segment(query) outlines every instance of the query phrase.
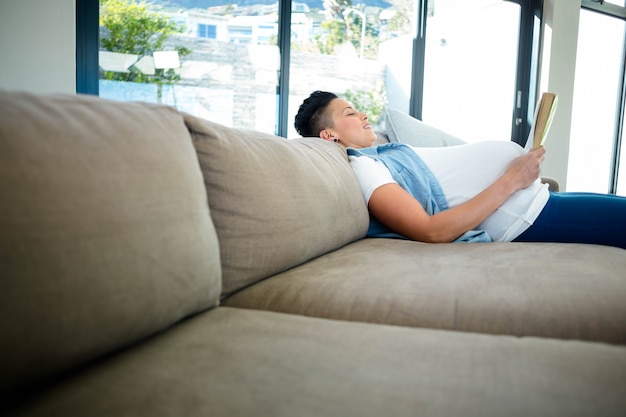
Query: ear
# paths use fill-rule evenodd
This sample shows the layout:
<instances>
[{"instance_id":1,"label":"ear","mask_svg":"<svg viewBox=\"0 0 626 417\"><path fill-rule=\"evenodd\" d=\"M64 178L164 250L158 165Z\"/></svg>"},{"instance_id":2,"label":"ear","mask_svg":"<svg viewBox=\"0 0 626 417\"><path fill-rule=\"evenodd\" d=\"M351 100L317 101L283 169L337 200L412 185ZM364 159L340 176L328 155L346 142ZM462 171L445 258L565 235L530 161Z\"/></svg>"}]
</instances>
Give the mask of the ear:
<instances>
[{"instance_id":1,"label":"ear","mask_svg":"<svg viewBox=\"0 0 626 417\"><path fill-rule=\"evenodd\" d=\"M322 130L319 135L320 137L321 138L325 140L332 140L334 139L334 135L328 130Z\"/></svg>"}]
</instances>

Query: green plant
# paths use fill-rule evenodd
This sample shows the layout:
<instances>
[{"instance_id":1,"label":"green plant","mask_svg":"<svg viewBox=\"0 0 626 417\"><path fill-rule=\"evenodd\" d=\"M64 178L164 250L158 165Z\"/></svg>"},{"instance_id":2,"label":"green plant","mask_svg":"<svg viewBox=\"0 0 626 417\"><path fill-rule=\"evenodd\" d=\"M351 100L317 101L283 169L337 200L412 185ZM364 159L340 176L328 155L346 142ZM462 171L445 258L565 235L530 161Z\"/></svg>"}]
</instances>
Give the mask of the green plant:
<instances>
[{"instance_id":1,"label":"green plant","mask_svg":"<svg viewBox=\"0 0 626 417\"><path fill-rule=\"evenodd\" d=\"M346 100L352 103L353 106L358 110L367 114L369 121L372 125L377 125L380 121L381 116L384 109L387 104L386 93L383 85L379 84L374 89L360 90L347 89L343 95Z\"/></svg>"},{"instance_id":2,"label":"green plant","mask_svg":"<svg viewBox=\"0 0 626 417\"><path fill-rule=\"evenodd\" d=\"M316 35L314 39L320 53L329 55L334 54L336 46L340 45L346 41L345 30L345 22L342 20L327 20L321 23L320 27L326 31L324 35Z\"/></svg>"},{"instance_id":3,"label":"green plant","mask_svg":"<svg viewBox=\"0 0 626 417\"><path fill-rule=\"evenodd\" d=\"M134 0L100 0L100 24L105 30L100 40L101 48L107 51L138 55L138 60L145 56L152 56L153 52L162 50L167 39L170 35L184 32L184 26L170 20L156 11L149 9L145 1L138 2ZM104 71L103 76L106 80L129 81L144 83L170 84L180 80L179 74L172 69L155 69L154 75L143 73L132 65L127 72ZM190 55L191 50L180 45L174 48L182 56Z\"/></svg>"}]
</instances>

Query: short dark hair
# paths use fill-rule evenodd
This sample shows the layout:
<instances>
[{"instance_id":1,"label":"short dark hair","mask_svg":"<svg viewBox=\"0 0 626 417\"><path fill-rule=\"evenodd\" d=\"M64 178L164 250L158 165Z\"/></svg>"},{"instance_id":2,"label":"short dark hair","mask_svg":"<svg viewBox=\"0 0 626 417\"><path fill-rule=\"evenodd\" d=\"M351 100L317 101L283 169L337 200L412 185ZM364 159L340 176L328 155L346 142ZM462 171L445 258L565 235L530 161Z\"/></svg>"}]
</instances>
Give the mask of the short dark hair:
<instances>
[{"instance_id":1,"label":"short dark hair","mask_svg":"<svg viewBox=\"0 0 626 417\"><path fill-rule=\"evenodd\" d=\"M324 111L330 102L339 97L335 94L330 92L318 91L313 92L300 106L297 114L295 118L294 126L299 134L304 137L318 137L322 130L332 125L332 121L325 115Z\"/></svg>"}]
</instances>

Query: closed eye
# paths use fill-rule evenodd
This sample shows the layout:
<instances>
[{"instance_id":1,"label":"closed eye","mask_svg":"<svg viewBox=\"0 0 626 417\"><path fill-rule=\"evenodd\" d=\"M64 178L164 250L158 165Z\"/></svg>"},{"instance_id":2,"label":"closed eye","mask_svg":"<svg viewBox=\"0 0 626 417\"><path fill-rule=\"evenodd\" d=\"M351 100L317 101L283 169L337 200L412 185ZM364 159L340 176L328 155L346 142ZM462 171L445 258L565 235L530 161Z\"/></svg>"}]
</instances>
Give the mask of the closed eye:
<instances>
[{"instance_id":1,"label":"closed eye","mask_svg":"<svg viewBox=\"0 0 626 417\"><path fill-rule=\"evenodd\" d=\"M344 108L344 114L348 116L354 116L356 113L355 109L351 106L349 106Z\"/></svg>"}]
</instances>

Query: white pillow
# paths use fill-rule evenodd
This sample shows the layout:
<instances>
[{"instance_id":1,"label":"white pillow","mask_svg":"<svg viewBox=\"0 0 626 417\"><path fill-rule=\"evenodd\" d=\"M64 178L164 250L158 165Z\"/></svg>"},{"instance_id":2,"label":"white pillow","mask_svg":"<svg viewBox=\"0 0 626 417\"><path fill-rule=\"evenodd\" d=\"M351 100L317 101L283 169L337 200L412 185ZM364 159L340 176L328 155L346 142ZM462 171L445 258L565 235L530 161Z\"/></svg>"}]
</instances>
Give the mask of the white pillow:
<instances>
[{"instance_id":1,"label":"white pillow","mask_svg":"<svg viewBox=\"0 0 626 417\"><path fill-rule=\"evenodd\" d=\"M467 143L456 137L438 129L428 125L421 121L412 117L407 114L391 108L385 110L385 118L387 134L390 142L399 142L408 144L419 147L431 147L452 146Z\"/></svg>"}]
</instances>

